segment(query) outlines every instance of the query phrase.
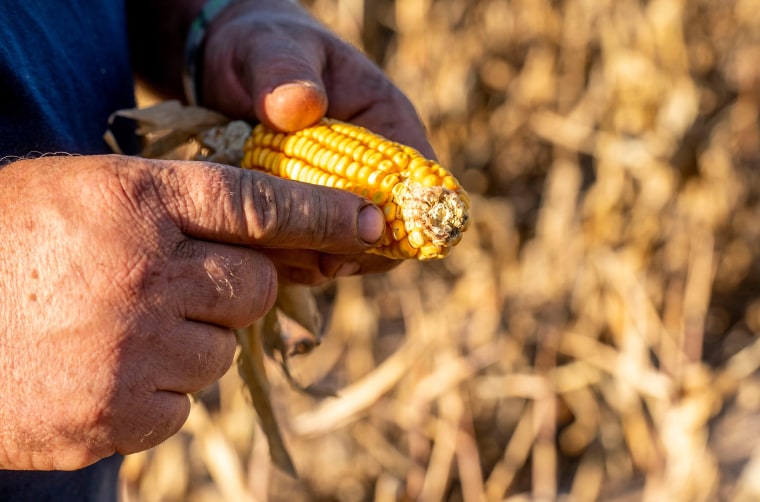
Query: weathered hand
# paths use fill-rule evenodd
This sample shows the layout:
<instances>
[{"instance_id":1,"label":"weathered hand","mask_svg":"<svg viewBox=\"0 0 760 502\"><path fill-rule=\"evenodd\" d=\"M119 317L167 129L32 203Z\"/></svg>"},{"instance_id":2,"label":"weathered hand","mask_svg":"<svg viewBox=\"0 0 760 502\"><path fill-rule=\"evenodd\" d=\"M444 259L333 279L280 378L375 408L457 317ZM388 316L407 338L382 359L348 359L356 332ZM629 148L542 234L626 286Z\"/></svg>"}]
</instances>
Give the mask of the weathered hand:
<instances>
[{"instance_id":1,"label":"weathered hand","mask_svg":"<svg viewBox=\"0 0 760 502\"><path fill-rule=\"evenodd\" d=\"M435 157L423 126L413 106L406 97L383 73L379 68L356 49L338 38L296 4L280 0L258 0L233 5L222 12L207 32L202 75L203 104L233 117L259 120L277 129L291 131L310 125L325 115L338 119L355 122L387 137L415 147L428 157ZM296 250L271 255L284 279L307 284L316 284L339 275L380 272L391 268L398 263L375 255L338 256Z\"/></svg>"},{"instance_id":2,"label":"weathered hand","mask_svg":"<svg viewBox=\"0 0 760 502\"><path fill-rule=\"evenodd\" d=\"M231 364L236 343L229 328L247 325L271 308L277 288L276 270L260 248L311 249L334 253L360 253L381 237L382 215L352 194L281 180L251 172L205 163L153 161L118 156L52 157L17 162L0 169L0 291L0 325L0 469L76 469L116 452L128 453L151 448L177 431L190 411L187 394L203 388L223 374Z\"/></svg>"},{"instance_id":3,"label":"weathered hand","mask_svg":"<svg viewBox=\"0 0 760 502\"><path fill-rule=\"evenodd\" d=\"M324 115L362 125L378 133L416 148L426 155L434 155L421 122L413 106L402 92L363 54L328 30L295 3L278 0L258 0L236 4L223 11L207 32L203 68L203 103L231 116L245 118L256 118L277 129L292 131L312 124Z\"/></svg>"}]
</instances>

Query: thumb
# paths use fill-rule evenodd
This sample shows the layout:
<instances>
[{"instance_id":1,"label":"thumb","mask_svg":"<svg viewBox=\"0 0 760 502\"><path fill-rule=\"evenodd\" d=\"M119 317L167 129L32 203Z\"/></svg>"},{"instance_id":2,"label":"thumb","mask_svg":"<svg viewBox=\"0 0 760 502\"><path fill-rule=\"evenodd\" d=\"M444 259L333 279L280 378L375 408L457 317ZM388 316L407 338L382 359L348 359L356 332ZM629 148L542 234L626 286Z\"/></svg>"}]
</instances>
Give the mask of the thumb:
<instances>
[{"instance_id":1,"label":"thumb","mask_svg":"<svg viewBox=\"0 0 760 502\"><path fill-rule=\"evenodd\" d=\"M291 132L312 125L325 115L328 105L327 95L314 62L322 59L316 54L309 54L309 50L286 50L281 47L282 41L276 38L269 38L261 49L248 56L251 91L256 116L269 127L286 132Z\"/></svg>"},{"instance_id":2,"label":"thumb","mask_svg":"<svg viewBox=\"0 0 760 502\"><path fill-rule=\"evenodd\" d=\"M194 238L231 244L277 248L308 249L333 253L354 253L366 251L381 239L385 226L383 216L378 208L362 198L341 190L285 180L261 173L222 165L202 162L161 162L159 166L158 175L162 202L170 216L183 233Z\"/></svg>"},{"instance_id":3,"label":"thumb","mask_svg":"<svg viewBox=\"0 0 760 502\"><path fill-rule=\"evenodd\" d=\"M328 107L328 97L321 77L326 59L324 43L320 39L320 30L313 27L315 21L300 6L280 1L272 2L260 1L256 2L240 2L232 6L212 25L204 54L203 90L209 104L232 116L246 115L252 111L257 119L274 129L289 132L312 125L325 115Z\"/></svg>"},{"instance_id":4,"label":"thumb","mask_svg":"<svg viewBox=\"0 0 760 502\"><path fill-rule=\"evenodd\" d=\"M268 78L263 78L256 81L254 88L255 110L258 117L269 127L286 132L292 132L312 125L325 115L327 108L327 98L324 90L321 85L309 80L303 80L291 81L279 84L275 82L267 82Z\"/></svg>"}]
</instances>

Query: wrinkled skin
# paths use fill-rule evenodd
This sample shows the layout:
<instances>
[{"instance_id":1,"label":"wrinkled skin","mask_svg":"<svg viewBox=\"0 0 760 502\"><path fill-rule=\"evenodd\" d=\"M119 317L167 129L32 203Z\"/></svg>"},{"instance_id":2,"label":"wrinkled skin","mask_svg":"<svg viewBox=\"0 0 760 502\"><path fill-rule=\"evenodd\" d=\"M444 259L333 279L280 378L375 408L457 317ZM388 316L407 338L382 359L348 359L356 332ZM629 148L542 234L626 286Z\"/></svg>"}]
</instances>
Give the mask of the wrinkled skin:
<instances>
[{"instance_id":1,"label":"wrinkled skin","mask_svg":"<svg viewBox=\"0 0 760 502\"><path fill-rule=\"evenodd\" d=\"M276 294L277 274L272 262L257 247L266 246L360 253L382 234L382 217L378 210L356 197L223 166L149 161L118 156L90 157L55 157L15 163L0 170L0 197L9 202L0 206L0 288L2 299L0 344L2 449L0 455L3 468L74 469L116 452L129 453L149 448L176 432L190 411L187 393L198 391L218 379L231 364L236 344L230 328L246 326L269 310Z\"/></svg>"},{"instance_id":2,"label":"wrinkled skin","mask_svg":"<svg viewBox=\"0 0 760 502\"><path fill-rule=\"evenodd\" d=\"M377 66L352 47L327 30L297 5L279 0L259 0L234 5L223 12L210 27L205 48L202 103L231 117L247 119L254 118L275 129L291 131L308 126L325 116L360 124L391 139L413 146L430 158L435 157L420 121L411 103L388 79ZM318 284L338 274L381 272L395 266L396 262L371 254L351 257L349 264L344 257L291 250L274 258L284 279L307 284Z\"/></svg>"},{"instance_id":3,"label":"wrinkled skin","mask_svg":"<svg viewBox=\"0 0 760 502\"><path fill-rule=\"evenodd\" d=\"M189 411L188 395L216 381L231 366L235 345L231 329L252 323L271 307L279 280L315 284L343 275L378 272L394 266L392 261L363 252L380 239L384 227L380 211L354 195L331 189L304 185L227 167L193 162L152 161L118 156L58 156L18 161L0 169L0 393L0 469L79 469L114 453L140 452L161 442L179 430ZM367 59L319 25L300 8L282 0L254 0L229 6L209 29L203 62L203 103L230 116L262 121L286 131L317 121L324 114L356 122L433 155L411 103ZM133 0L130 5L149 26L133 26L131 30L150 41L175 32L178 38L136 58L166 58L168 63L154 68L177 68L186 26L197 12L198 0ZM180 79L175 70L166 76L146 74L170 87Z\"/></svg>"}]
</instances>

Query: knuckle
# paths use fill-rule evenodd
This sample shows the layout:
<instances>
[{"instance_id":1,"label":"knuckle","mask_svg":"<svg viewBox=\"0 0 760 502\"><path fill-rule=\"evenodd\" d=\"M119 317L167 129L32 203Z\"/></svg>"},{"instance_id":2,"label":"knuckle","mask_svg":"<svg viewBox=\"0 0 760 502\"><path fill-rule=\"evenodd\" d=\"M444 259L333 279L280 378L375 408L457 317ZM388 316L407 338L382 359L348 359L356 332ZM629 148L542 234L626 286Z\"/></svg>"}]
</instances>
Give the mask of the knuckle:
<instances>
[{"instance_id":1,"label":"knuckle","mask_svg":"<svg viewBox=\"0 0 760 502\"><path fill-rule=\"evenodd\" d=\"M111 434L114 438L114 449L121 454L131 454L149 449L161 443L179 431L187 419L190 411L190 400L187 395L173 392L155 392L145 404L145 413L133 412L121 416L116 428Z\"/></svg>"},{"instance_id":2,"label":"knuckle","mask_svg":"<svg viewBox=\"0 0 760 502\"><path fill-rule=\"evenodd\" d=\"M282 221L286 220L290 209L287 199L279 196L278 191L275 187L272 178L268 176L254 176L254 173L245 173L249 174L243 178L241 190L242 197L242 211L246 216L245 220L248 226L248 233L258 243L265 244L276 237L281 231Z\"/></svg>"},{"instance_id":3,"label":"knuckle","mask_svg":"<svg viewBox=\"0 0 760 502\"><path fill-rule=\"evenodd\" d=\"M235 348L235 340L231 331L214 327L210 327L202 332L198 333L198 337L194 341L194 350L187 351L183 358L183 369L193 382L198 382L199 386L198 390L212 383L225 373L231 364L234 356Z\"/></svg>"},{"instance_id":4,"label":"knuckle","mask_svg":"<svg viewBox=\"0 0 760 502\"><path fill-rule=\"evenodd\" d=\"M258 252L249 250L233 256L216 254L206 257L203 266L207 277L211 284L213 308L226 312L224 325L233 328L248 326L267 312L273 303L277 286L276 271L270 260Z\"/></svg>"},{"instance_id":5,"label":"knuckle","mask_svg":"<svg viewBox=\"0 0 760 502\"><path fill-rule=\"evenodd\" d=\"M277 272L272 262L261 254L255 253L247 267L247 273L242 274L247 277L246 283L242 289L243 293L238 299L240 316L233 327L246 327L265 315L273 307L276 297L277 287Z\"/></svg>"}]
</instances>

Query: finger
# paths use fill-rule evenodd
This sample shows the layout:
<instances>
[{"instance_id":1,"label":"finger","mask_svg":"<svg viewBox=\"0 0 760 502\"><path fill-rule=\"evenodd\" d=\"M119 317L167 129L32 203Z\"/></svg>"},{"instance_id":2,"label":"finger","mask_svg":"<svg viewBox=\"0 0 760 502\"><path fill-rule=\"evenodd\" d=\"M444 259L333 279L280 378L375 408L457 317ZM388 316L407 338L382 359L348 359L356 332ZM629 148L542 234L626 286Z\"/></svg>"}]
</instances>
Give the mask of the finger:
<instances>
[{"instance_id":1,"label":"finger","mask_svg":"<svg viewBox=\"0 0 760 502\"><path fill-rule=\"evenodd\" d=\"M293 33L265 29L255 34L255 39L251 41L250 50L245 56L244 65L244 81L248 84L253 101L255 116L270 127L287 132L298 130L313 124L325 115L328 107L327 95L319 75L324 64L324 55L318 50L322 45L307 34Z\"/></svg>"},{"instance_id":2,"label":"finger","mask_svg":"<svg viewBox=\"0 0 760 502\"><path fill-rule=\"evenodd\" d=\"M328 47L328 60L341 62L338 64L329 64L329 71L324 72L323 80L326 92L330 98L327 116L361 125L392 140L414 147L427 157L435 159L435 153L429 141L426 130L411 101L391 81L380 68L348 44L340 40L332 40Z\"/></svg>"},{"instance_id":3,"label":"finger","mask_svg":"<svg viewBox=\"0 0 760 502\"><path fill-rule=\"evenodd\" d=\"M319 259L320 253L315 251L305 250L275 249L265 249L261 251L274 263L277 270L279 283L291 283L314 286L324 283L330 279L321 272L319 268Z\"/></svg>"},{"instance_id":4,"label":"finger","mask_svg":"<svg viewBox=\"0 0 760 502\"><path fill-rule=\"evenodd\" d=\"M292 283L313 286L321 284L332 279L346 276L384 272L398 265L401 261L391 260L382 256L368 253L348 255L339 255L300 250L264 250L263 252L275 263L281 283Z\"/></svg>"},{"instance_id":5,"label":"finger","mask_svg":"<svg viewBox=\"0 0 760 502\"><path fill-rule=\"evenodd\" d=\"M319 267L322 273L329 277L339 277L351 275L362 275L385 272L399 265L403 261L389 259L380 255L366 253L357 255L348 256L328 254L320 254Z\"/></svg>"},{"instance_id":6,"label":"finger","mask_svg":"<svg viewBox=\"0 0 760 502\"><path fill-rule=\"evenodd\" d=\"M198 322L184 321L169 332L162 334L159 343L152 355L149 378L153 389L184 394L195 393L209 386L225 374L233 362L236 346L235 337L231 330Z\"/></svg>"},{"instance_id":7,"label":"finger","mask_svg":"<svg viewBox=\"0 0 760 502\"><path fill-rule=\"evenodd\" d=\"M255 80L254 90L256 115L263 123L275 129L287 132L296 131L314 124L324 116L327 110L327 99L325 91L316 82L309 80L293 80L277 85L266 82L263 78Z\"/></svg>"},{"instance_id":8,"label":"finger","mask_svg":"<svg viewBox=\"0 0 760 502\"><path fill-rule=\"evenodd\" d=\"M172 288L171 296L175 301L176 314L179 318L209 323L228 328L238 328L248 326L271 309L276 296L277 286L277 273L271 261L260 252L247 248L204 241L188 240L186 245L179 248L176 259L172 261L170 275L178 278L168 285Z\"/></svg>"},{"instance_id":9,"label":"finger","mask_svg":"<svg viewBox=\"0 0 760 502\"><path fill-rule=\"evenodd\" d=\"M339 253L356 253L365 251L381 240L385 227L385 221L379 209L360 197L341 190L285 180L259 173L216 164L197 162L169 162L153 161L163 205L175 223L186 235L200 239L241 245L316 250Z\"/></svg>"},{"instance_id":10,"label":"finger","mask_svg":"<svg viewBox=\"0 0 760 502\"><path fill-rule=\"evenodd\" d=\"M250 6L232 7L211 29L205 51L205 68L203 88L210 91L204 95L211 106L234 116L253 115L269 126L284 131L294 131L311 125L324 116L327 109L327 96L320 77L325 58L319 38L322 29L299 6L277 2L274 8L261 2L252 13ZM234 91L216 95L213 90L225 88Z\"/></svg>"},{"instance_id":11,"label":"finger","mask_svg":"<svg viewBox=\"0 0 760 502\"><path fill-rule=\"evenodd\" d=\"M125 455L147 450L159 444L178 432L187 419L190 411L190 399L186 394L167 391L157 391L142 397L142 401L136 403L134 397L129 395L129 400L123 401L129 404L126 410L117 410L114 414L109 433L109 439L112 443L117 453Z\"/></svg>"}]
</instances>

